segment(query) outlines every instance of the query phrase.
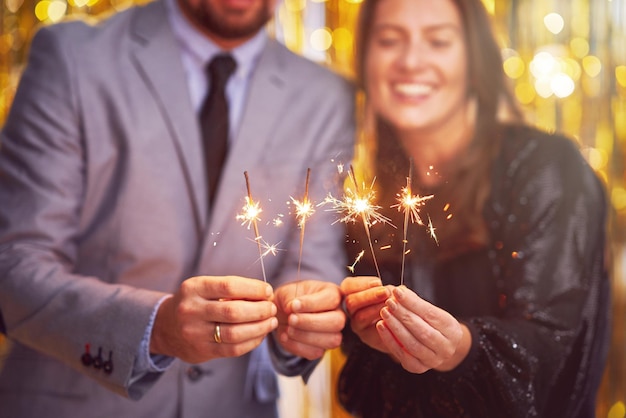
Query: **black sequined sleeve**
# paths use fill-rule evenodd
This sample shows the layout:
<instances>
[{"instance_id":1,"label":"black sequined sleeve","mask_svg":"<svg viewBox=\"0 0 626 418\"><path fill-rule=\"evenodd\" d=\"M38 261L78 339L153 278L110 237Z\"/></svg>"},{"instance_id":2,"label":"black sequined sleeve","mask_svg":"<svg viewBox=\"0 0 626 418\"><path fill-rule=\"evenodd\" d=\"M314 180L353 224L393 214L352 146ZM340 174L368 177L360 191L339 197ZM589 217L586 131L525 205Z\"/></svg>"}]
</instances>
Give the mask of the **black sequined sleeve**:
<instances>
[{"instance_id":1,"label":"black sequined sleeve","mask_svg":"<svg viewBox=\"0 0 626 418\"><path fill-rule=\"evenodd\" d=\"M469 326L472 336L472 346L469 356L455 370L445 373L430 371L421 375L411 375L384 355L364 345L348 329L345 343L348 359L339 381L340 400L357 416L368 417L594 417L596 392L603 372L609 333L609 286L604 260L606 203L602 185L569 139L528 130L518 131L504 142L501 154L494 167L492 194L485 209L485 217L493 237L491 254L499 290L500 311L492 316L458 318Z\"/></svg>"},{"instance_id":2,"label":"black sequined sleeve","mask_svg":"<svg viewBox=\"0 0 626 418\"><path fill-rule=\"evenodd\" d=\"M437 384L450 389L449 393L466 412L485 404L488 411L506 411L508 416L576 417L593 416L595 396L604 365L608 331L608 283L604 261L605 241L605 197L600 182L569 139L535 133L535 137L514 140L504 145L503 155L495 167L492 203L486 210L486 219L490 220L502 303L500 316L494 317L469 318L473 335L473 355L462 374L437 374Z\"/></svg>"}]
</instances>

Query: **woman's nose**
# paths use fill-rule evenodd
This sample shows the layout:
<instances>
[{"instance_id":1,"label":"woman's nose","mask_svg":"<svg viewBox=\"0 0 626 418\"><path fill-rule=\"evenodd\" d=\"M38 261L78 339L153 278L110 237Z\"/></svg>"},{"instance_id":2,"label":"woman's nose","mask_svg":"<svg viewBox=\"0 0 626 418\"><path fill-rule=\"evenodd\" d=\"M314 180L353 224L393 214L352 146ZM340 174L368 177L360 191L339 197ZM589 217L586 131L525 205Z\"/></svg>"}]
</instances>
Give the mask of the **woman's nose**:
<instances>
[{"instance_id":1,"label":"woman's nose","mask_svg":"<svg viewBox=\"0 0 626 418\"><path fill-rule=\"evenodd\" d=\"M417 70L421 68L426 65L427 61L427 52L422 42L414 41L406 44L404 50L400 56L398 60L398 64L402 69L409 70Z\"/></svg>"}]
</instances>

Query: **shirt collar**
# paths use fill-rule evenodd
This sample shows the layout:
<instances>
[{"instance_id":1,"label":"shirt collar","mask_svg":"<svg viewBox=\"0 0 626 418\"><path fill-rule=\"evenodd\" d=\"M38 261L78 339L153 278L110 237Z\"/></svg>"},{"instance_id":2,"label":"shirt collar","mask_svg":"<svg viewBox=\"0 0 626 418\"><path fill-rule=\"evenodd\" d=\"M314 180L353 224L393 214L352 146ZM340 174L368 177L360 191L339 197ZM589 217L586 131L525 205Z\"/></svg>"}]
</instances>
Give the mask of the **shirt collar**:
<instances>
[{"instance_id":1,"label":"shirt collar","mask_svg":"<svg viewBox=\"0 0 626 418\"><path fill-rule=\"evenodd\" d=\"M188 54L191 59L203 68L214 56L224 51L207 37L199 31L187 20L179 6L177 0L165 0L168 16L175 38L185 54ZM260 30L254 37L230 51L237 63L237 69L234 76L237 77L247 78L252 71L267 41L268 36L266 30Z\"/></svg>"}]
</instances>

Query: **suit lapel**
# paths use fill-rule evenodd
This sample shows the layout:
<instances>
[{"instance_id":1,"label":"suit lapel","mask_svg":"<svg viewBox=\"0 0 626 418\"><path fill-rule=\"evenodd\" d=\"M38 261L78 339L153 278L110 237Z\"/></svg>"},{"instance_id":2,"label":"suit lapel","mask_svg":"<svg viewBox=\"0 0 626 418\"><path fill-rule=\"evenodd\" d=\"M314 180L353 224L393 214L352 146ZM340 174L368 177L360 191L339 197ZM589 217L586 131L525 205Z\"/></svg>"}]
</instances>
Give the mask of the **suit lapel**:
<instances>
[{"instance_id":1,"label":"suit lapel","mask_svg":"<svg viewBox=\"0 0 626 418\"><path fill-rule=\"evenodd\" d=\"M274 40L269 39L260 59L252 79L245 110L234 145L229 152L221 181L222 185L218 193L215 209L211 211L209 227L212 232L223 231L226 226L240 210L245 196L245 183L244 172L255 166L270 142L273 128L281 117L280 110L285 108L285 102L287 98L287 75L284 63L284 57L281 53L281 46ZM254 184L252 192L254 198Z\"/></svg>"},{"instance_id":2,"label":"suit lapel","mask_svg":"<svg viewBox=\"0 0 626 418\"><path fill-rule=\"evenodd\" d=\"M199 230L203 230L206 222L207 202L200 136L197 121L189 99L185 73L182 65L178 48L170 28L163 2L157 1L147 5L137 14L134 27L136 44L134 55L138 70L161 108L163 117L168 126L186 177L195 209L195 217ZM163 185L167 187L180 187L180 185Z\"/></svg>"}]
</instances>

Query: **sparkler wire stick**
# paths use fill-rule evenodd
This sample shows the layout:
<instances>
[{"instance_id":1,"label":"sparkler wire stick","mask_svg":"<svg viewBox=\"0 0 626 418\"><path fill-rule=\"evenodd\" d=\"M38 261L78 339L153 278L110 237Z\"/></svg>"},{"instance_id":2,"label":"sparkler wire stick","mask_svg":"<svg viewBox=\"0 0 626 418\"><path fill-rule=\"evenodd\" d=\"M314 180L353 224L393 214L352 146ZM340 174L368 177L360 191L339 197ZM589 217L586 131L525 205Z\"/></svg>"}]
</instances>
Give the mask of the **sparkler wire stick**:
<instances>
[{"instance_id":1,"label":"sparkler wire stick","mask_svg":"<svg viewBox=\"0 0 626 418\"><path fill-rule=\"evenodd\" d=\"M263 278L264 282L267 282L265 269L263 260L264 256L262 247L261 238L258 227L256 214L249 219L253 227L254 232L255 236L255 240L257 243L258 247ZM256 207L255 203L252 197L251 190L248 173L246 170L244 173L246 184L247 189L248 199L247 207Z\"/></svg>"},{"instance_id":2,"label":"sparkler wire stick","mask_svg":"<svg viewBox=\"0 0 626 418\"><path fill-rule=\"evenodd\" d=\"M400 284L403 285L404 283L405 263L406 259L406 249L408 241L408 226L410 214L410 208L407 204L404 209L404 217L403 240L402 258L401 271L401 279ZM412 197L412 159L409 165L409 172L408 174L405 192L405 196Z\"/></svg>"},{"instance_id":3,"label":"sparkler wire stick","mask_svg":"<svg viewBox=\"0 0 626 418\"><path fill-rule=\"evenodd\" d=\"M413 161L411 158L409 165L409 171L405 186L398 195L398 204L392 206L392 207L397 207L398 211L404 211L403 246L401 272L401 278L400 285L404 284L404 278L408 239L408 229L409 221L423 225L424 224L419 214L419 207L423 205L425 201L431 199L434 195L425 196L413 195L412 188L412 181Z\"/></svg>"},{"instance_id":4,"label":"sparkler wire stick","mask_svg":"<svg viewBox=\"0 0 626 418\"><path fill-rule=\"evenodd\" d=\"M370 223L365 210L359 210L363 223L368 241L374 264L377 273L377 277L381 277L379 268L372 242L370 230ZM350 165L349 175L354 185L355 189L355 193L359 196L359 188L354 171L353 167L354 166Z\"/></svg>"},{"instance_id":5,"label":"sparkler wire stick","mask_svg":"<svg viewBox=\"0 0 626 418\"><path fill-rule=\"evenodd\" d=\"M309 185L311 168L308 168L306 177L305 186L305 191L304 196L301 202L296 200L292 199L296 207L296 214L301 231L300 232L300 243L297 274L297 279L301 278L300 277L301 263L302 259L304 238L306 221L308 217L312 215L314 211L313 207L309 199Z\"/></svg>"}]
</instances>

